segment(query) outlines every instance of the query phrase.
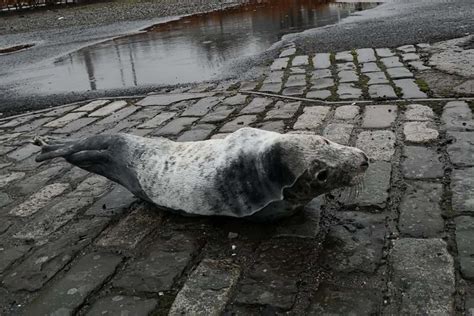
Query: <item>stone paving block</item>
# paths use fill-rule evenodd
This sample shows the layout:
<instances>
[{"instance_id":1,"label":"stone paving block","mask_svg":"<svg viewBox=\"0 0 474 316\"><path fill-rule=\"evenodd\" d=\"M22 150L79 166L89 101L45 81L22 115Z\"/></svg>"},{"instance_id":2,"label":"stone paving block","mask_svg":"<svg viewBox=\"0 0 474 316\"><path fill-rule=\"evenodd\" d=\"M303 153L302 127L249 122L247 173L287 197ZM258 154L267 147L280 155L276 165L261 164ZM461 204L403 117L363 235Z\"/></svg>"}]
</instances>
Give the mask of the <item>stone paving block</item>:
<instances>
[{"instance_id":1,"label":"stone paving block","mask_svg":"<svg viewBox=\"0 0 474 316\"><path fill-rule=\"evenodd\" d=\"M61 200L41 213L31 221L25 224L13 237L19 239L32 240L37 241L46 238L63 226L75 217L80 209L87 207L93 203L93 198L89 197L77 197L73 198L66 198Z\"/></svg>"},{"instance_id":2,"label":"stone paving block","mask_svg":"<svg viewBox=\"0 0 474 316\"><path fill-rule=\"evenodd\" d=\"M64 165L59 165L57 166L53 166L30 177L29 177L14 185L13 188L16 194L23 195L27 195L35 192L46 185L47 182L58 176L65 167ZM1 175L0 177L0 188L1 186Z\"/></svg>"},{"instance_id":3,"label":"stone paving block","mask_svg":"<svg viewBox=\"0 0 474 316\"><path fill-rule=\"evenodd\" d=\"M211 96L214 94L212 93L169 93L165 94L160 94L150 95L136 103L136 105L145 106L165 106L170 105L177 102L188 100L198 99Z\"/></svg>"},{"instance_id":4,"label":"stone paving block","mask_svg":"<svg viewBox=\"0 0 474 316\"><path fill-rule=\"evenodd\" d=\"M27 144L7 154L7 157L17 161L19 161L23 160L40 151L41 149L40 147L32 144Z\"/></svg>"},{"instance_id":5,"label":"stone paving block","mask_svg":"<svg viewBox=\"0 0 474 316\"><path fill-rule=\"evenodd\" d=\"M208 138L212 132L212 131L216 129L216 125L206 124L200 124L195 126L190 130L185 132L179 137L178 137L177 141L181 142L194 141L200 141L204 140Z\"/></svg>"},{"instance_id":6,"label":"stone paving block","mask_svg":"<svg viewBox=\"0 0 474 316\"><path fill-rule=\"evenodd\" d=\"M469 131L474 130L474 121L472 117L472 113L467 103L463 101L453 101L448 103L444 106L441 120L444 124L444 128L448 130L456 130L463 131L467 130Z\"/></svg>"},{"instance_id":7,"label":"stone paving block","mask_svg":"<svg viewBox=\"0 0 474 316\"><path fill-rule=\"evenodd\" d=\"M388 191L390 187L391 171L391 163L381 161L377 161L370 164L368 169L365 173L362 180L364 184L363 189L359 191L358 195L354 198L351 193L349 188L344 190L341 196L341 201L346 205L375 206L382 208L385 207L388 196ZM347 195L350 198L346 198Z\"/></svg>"},{"instance_id":8,"label":"stone paving block","mask_svg":"<svg viewBox=\"0 0 474 316\"><path fill-rule=\"evenodd\" d=\"M366 63L362 64L361 68L361 72L365 74L373 72L381 72L381 70L376 63L372 62L368 63Z\"/></svg>"},{"instance_id":9,"label":"stone paving block","mask_svg":"<svg viewBox=\"0 0 474 316\"><path fill-rule=\"evenodd\" d=\"M306 69L301 67L291 67L290 70L290 74L306 74Z\"/></svg>"},{"instance_id":10,"label":"stone paving block","mask_svg":"<svg viewBox=\"0 0 474 316\"><path fill-rule=\"evenodd\" d=\"M216 133L218 134L214 134L211 138L212 139L223 139L229 135L229 133Z\"/></svg>"},{"instance_id":11,"label":"stone paving block","mask_svg":"<svg viewBox=\"0 0 474 316\"><path fill-rule=\"evenodd\" d=\"M342 63L336 64L338 73L339 72L342 71L355 71L357 69L356 65L352 62L348 62L346 63Z\"/></svg>"},{"instance_id":12,"label":"stone paving block","mask_svg":"<svg viewBox=\"0 0 474 316\"><path fill-rule=\"evenodd\" d=\"M419 61L420 59L420 57L415 53L405 53L407 54L402 54L402 58L405 62L414 61Z\"/></svg>"},{"instance_id":13,"label":"stone paving block","mask_svg":"<svg viewBox=\"0 0 474 316\"><path fill-rule=\"evenodd\" d=\"M169 316L182 315L210 315L214 316L221 315L230 297L240 275L240 269L239 267L224 261L207 260L202 261L190 276L176 297L169 312Z\"/></svg>"},{"instance_id":14,"label":"stone paving block","mask_svg":"<svg viewBox=\"0 0 474 316\"><path fill-rule=\"evenodd\" d=\"M323 78L319 79L312 79L311 82L311 89L324 89L330 87L332 87L334 84L334 80L331 78Z\"/></svg>"},{"instance_id":15,"label":"stone paving block","mask_svg":"<svg viewBox=\"0 0 474 316\"><path fill-rule=\"evenodd\" d=\"M377 72L373 72L364 74L369 78L368 84L370 85L377 84L388 84L389 82L384 72L379 71Z\"/></svg>"},{"instance_id":16,"label":"stone paving block","mask_svg":"<svg viewBox=\"0 0 474 316\"><path fill-rule=\"evenodd\" d=\"M468 80L463 83L458 85L453 88L453 91L458 94L473 95L474 93L474 80Z\"/></svg>"},{"instance_id":17,"label":"stone paving block","mask_svg":"<svg viewBox=\"0 0 474 316\"><path fill-rule=\"evenodd\" d=\"M65 126L64 127L53 130L52 132L58 134L69 134L79 130L84 127L96 121L97 119L98 118L87 117L85 118L81 118L73 121Z\"/></svg>"},{"instance_id":18,"label":"stone paving block","mask_svg":"<svg viewBox=\"0 0 474 316\"><path fill-rule=\"evenodd\" d=\"M216 105L220 102L220 98L214 97L206 97L208 98L203 98L186 109L182 114L182 116L202 116L206 114Z\"/></svg>"},{"instance_id":19,"label":"stone paving block","mask_svg":"<svg viewBox=\"0 0 474 316\"><path fill-rule=\"evenodd\" d=\"M440 160L440 155L435 150L431 148L412 146L405 146L403 153L402 172L404 177L410 179L423 179L443 177L444 173L443 163Z\"/></svg>"},{"instance_id":20,"label":"stone paving block","mask_svg":"<svg viewBox=\"0 0 474 316\"><path fill-rule=\"evenodd\" d=\"M411 237L424 238L440 237L444 230L444 221L441 212L440 204L443 193L443 185L439 183L433 183L417 181L408 184L399 207L400 212L399 225L399 229L402 235Z\"/></svg>"},{"instance_id":21,"label":"stone paving block","mask_svg":"<svg viewBox=\"0 0 474 316\"><path fill-rule=\"evenodd\" d=\"M156 128L158 127L165 122L172 118L177 114L173 112L164 112L157 115L151 119L138 126L138 128L144 128L142 129L151 128Z\"/></svg>"},{"instance_id":22,"label":"stone paving block","mask_svg":"<svg viewBox=\"0 0 474 316\"><path fill-rule=\"evenodd\" d=\"M403 99L404 98L425 98L427 97L426 93L422 92L419 88L418 86L413 79L400 79L398 80L394 80L394 84L402 90Z\"/></svg>"},{"instance_id":23,"label":"stone paving block","mask_svg":"<svg viewBox=\"0 0 474 316\"><path fill-rule=\"evenodd\" d=\"M9 248L0 247L0 273L3 273L11 264L25 255L31 248L31 246L24 245L20 245L20 246L9 247Z\"/></svg>"},{"instance_id":24,"label":"stone paving block","mask_svg":"<svg viewBox=\"0 0 474 316\"><path fill-rule=\"evenodd\" d=\"M271 110L266 113L265 120L282 119L289 119L293 117L296 112L297 112L301 105L301 102L291 102L289 103L281 101L278 101Z\"/></svg>"},{"instance_id":25,"label":"stone paving block","mask_svg":"<svg viewBox=\"0 0 474 316\"><path fill-rule=\"evenodd\" d=\"M344 51L336 53L335 58L336 61L339 62L349 62L353 61L353 56L351 52L352 51Z\"/></svg>"},{"instance_id":26,"label":"stone paving block","mask_svg":"<svg viewBox=\"0 0 474 316\"><path fill-rule=\"evenodd\" d=\"M302 116L300 115L293 128L297 130L305 129L308 130L313 130L319 128L330 111L330 107L326 106L312 106L310 107L308 106L304 108Z\"/></svg>"},{"instance_id":27,"label":"stone paving block","mask_svg":"<svg viewBox=\"0 0 474 316\"><path fill-rule=\"evenodd\" d=\"M64 277L54 282L51 286L46 289L30 304L25 309L25 315L66 315L73 314L74 311L83 304L88 295L98 288L105 282L108 277L114 273L116 268L122 260L121 256L105 253L91 253L79 259L66 274Z\"/></svg>"},{"instance_id":28,"label":"stone paving block","mask_svg":"<svg viewBox=\"0 0 474 316\"><path fill-rule=\"evenodd\" d=\"M140 107L132 106L128 106L120 110L109 115L103 119L97 122L97 124L105 124L103 125L115 124L123 120L131 115L140 109L142 109Z\"/></svg>"},{"instance_id":29,"label":"stone paving block","mask_svg":"<svg viewBox=\"0 0 474 316\"><path fill-rule=\"evenodd\" d=\"M240 90L245 91L251 91L255 89L258 85L258 82L256 81L242 81L240 85Z\"/></svg>"},{"instance_id":30,"label":"stone paving block","mask_svg":"<svg viewBox=\"0 0 474 316\"><path fill-rule=\"evenodd\" d=\"M104 117L109 115L112 113L117 111L121 109L127 105L127 101L115 101L102 107L89 114L89 116L94 117Z\"/></svg>"},{"instance_id":31,"label":"stone paving block","mask_svg":"<svg viewBox=\"0 0 474 316\"><path fill-rule=\"evenodd\" d=\"M52 118L50 117L47 117L43 118L35 119L25 124L19 126L14 129L14 132L24 132L37 131L44 125L52 120Z\"/></svg>"},{"instance_id":32,"label":"stone paving block","mask_svg":"<svg viewBox=\"0 0 474 316\"><path fill-rule=\"evenodd\" d=\"M474 241L474 218L469 216L460 216L455 218L456 231L455 235L458 252L461 273L463 277L470 280L474 280L474 249L473 245Z\"/></svg>"},{"instance_id":33,"label":"stone paving block","mask_svg":"<svg viewBox=\"0 0 474 316\"><path fill-rule=\"evenodd\" d=\"M290 48L287 48L281 52L279 56L280 58L287 57L294 55L296 52L296 48L292 47L288 47Z\"/></svg>"},{"instance_id":34,"label":"stone paving block","mask_svg":"<svg viewBox=\"0 0 474 316\"><path fill-rule=\"evenodd\" d=\"M191 237L177 232L173 232L172 236L154 241L152 245L146 249L144 256L134 259L129 262L121 273L112 283L113 287L130 290L132 292L150 292L154 293L171 290L175 281L180 277L192 259L198 249L196 241Z\"/></svg>"},{"instance_id":35,"label":"stone paving block","mask_svg":"<svg viewBox=\"0 0 474 316\"><path fill-rule=\"evenodd\" d=\"M286 82L285 87L293 87L306 86L306 76L304 75L293 75L289 76Z\"/></svg>"},{"instance_id":36,"label":"stone paving block","mask_svg":"<svg viewBox=\"0 0 474 316\"><path fill-rule=\"evenodd\" d=\"M379 160L390 161L394 153L395 141L396 137L394 133L390 131L386 130L382 130L378 131L364 131L359 134L356 143L356 147L361 149L367 154L370 159Z\"/></svg>"},{"instance_id":37,"label":"stone paving block","mask_svg":"<svg viewBox=\"0 0 474 316\"><path fill-rule=\"evenodd\" d=\"M418 104L409 104L406 111L405 112L405 118L403 118L407 121L433 121L435 117L435 115L432 109L428 106L426 106Z\"/></svg>"},{"instance_id":38,"label":"stone paving block","mask_svg":"<svg viewBox=\"0 0 474 316\"><path fill-rule=\"evenodd\" d=\"M69 184L65 183L55 183L46 186L30 197L29 199L17 206L8 213L11 215L25 217L29 216L37 212L48 204L51 200L53 198L61 194L69 188Z\"/></svg>"},{"instance_id":39,"label":"stone paving block","mask_svg":"<svg viewBox=\"0 0 474 316\"><path fill-rule=\"evenodd\" d=\"M366 106L365 109L363 118L362 127L367 128L386 128L391 126L395 122L397 114L397 106L393 105L376 105L372 106Z\"/></svg>"},{"instance_id":40,"label":"stone paving block","mask_svg":"<svg viewBox=\"0 0 474 316\"><path fill-rule=\"evenodd\" d=\"M283 57L285 58L279 58L275 59L270 67L271 70L274 71L285 69L288 67L289 58L287 57Z\"/></svg>"},{"instance_id":41,"label":"stone paving block","mask_svg":"<svg viewBox=\"0 0 474 316\"><path fill-rule=\"evenodd\" d=\"M42 116L55 117L59 116L63 114L71 111L78 107L76 106L78 105L72 105L68 106L62 106L54 107L53 110L47 112L42 114Z\"/></svg>"},{"instance_id":42,"label":"stone paving block","mask_svg":"<svg viewBox=\"0 0 474 316\"><path fill-rule=\"evenodd\" d=\"M248 97L248 95L242 94L236 94L236 95L226 98L221 102L225 105L227 105L234 106L244 104L246 101Z\"/></svg>"},{"instance_id":43,"label":"stone paving block","mask_svg":"<svg viewBox=\"0 0 474 316\"><path fill-rule=\"evenodd\" d=\"M414 45L405 45L403 46L397 47L397 51L398 50L404 53L412 53L416 52L416 49Z\"/></svg>"},{"instance_id":44,"label":"stone paving block","mask_svg":"<svg viewBox=\"0 0 474 316\"><path fill-rule=\"evenodd\" d=\"M306 89L306 87L305 86L301 86L299 87L291 87L285 88L282 92L283 95L290 96L302 96L304 93Z\"/></svg>"},{"instance_id":45,"label":"stone paving block","mask_svg":"<svg viewBox=\"0 0 474 316\"><path fill-rule=\"evenodd\" d=\"M414 143L426 143L431 142L437 139L439 135L438 131L435 128L434 124L429 122L420 122L415 121L409 122L404 123L403 128L404 135L406 141Z\"/></svg>"},{"instance_id":46,"label":"stone paving block","mask_svg":"<svg viewBox=\"0 0 474 316\"><path fill-rule=\"evenodd\" d=\"M200 123L217 123L225 120L231 114L236 110L236 108L232 106L226 105L222 105L216 107L209 113L203 117L200 121Z\"/></svg>"},{"instance_id":47,"label":"stone paving block","mask_svg":"<svg viewBox=\"0 0 474 316\"><path fill-rule=\"evenodd\" d=\"M474 212L474 168L468 168L464 170L453 170L451 177L452 205L452 207L455 214L470 212Z\"/></svg>"},{"instance_id":48,"label":"stone paving block","mask_svg":"<svg viewBox=\"0 0 474 316\"><path fill-rule=\"evenodd\" d=\"M385 58L382 58L381 61L387 69L388 68L399 67L403 67L404 65L400 62L398 57L389 57Z\"/></svg>"},{"instance_id":49,"label":"stone paving block","mask_svg":"<svg viewBox=\"0 0 474 316\"><path fill-rule=\"evenodd\" d=\"M394 90L390 85L381 84L379 85L370 85L368 90L371 98L395 99L397 96Z\"/></svg>"},{"instance_id":50,"label":"stone paving block","mask_svg":"<svg viewBox=\"0 0 474 316\"><path fill-rule=\"evenodd\" d=\"M395 55L394 51L393 53L389 48L375 48L376 52L379 57L390 57Z\"/></svg>"},{"instance_id":51,"label":"stone paving block","mask_svg":"<svg viewBox=\"0 0 474 316\"><path fill-rule=\"evenodd\" d=\"M331 91L327 90L311 90L313 91L308 91L306 95L306 98L321 99L325 100L325 99L329 98L332 94Z\"/></svg>"},{"instance_id":52,"label":"stone paving block","mask_svg":"<svg viewBox=\"0 0 474 316\"><path fill-rule=\"evenodd\" d=\"M338 106L335 111L334 118L340 120L354 120L359 114L360 107L353 105L345 105L343 106Z\"/></svg>"},{"instance_id":53,"label":"stone paving block","mask_svg":"<svg viewBox=\"0 0 474 316\"><path fill-rule=\"evenodd\" d=\"M334 142L345 145L348 145L351 134L354 127L354 125L343 123L331 123L326 126L323 133L323 136Z\"/></svg>"},{"instance_id":54,"label":"stone paving block","mask_svg":"<svg viewBox=\"0 0 474 316\"><path fill-rule=\"evenodd\" d=\"M106 178L102 176L94 174L88 177L80 183L74 191L69 194L70 196L77 197L98 197L104 193L112 186L112 182Z\"/></svg>"},{"instance_id":55,"label":"stone paving block","mask_svg":"<svg viewBox=\"0 0 474 316\"><path fill-rule=\"evenodd\" d=\"M152 211L143 206L137 208L132 211L116 225L108 229L104 232L96 243L96 245L104 247L117 247L134 249L141 240L153 230L157 229L161 221L161 217L160 213L152 213Z\"/></svg>"},{"instance_id":56,"label":"stone paving block","mask_svg":"<svg viewBox=\"0 0 474 316\"><path fill-rule=\"evenodd\" d=\"M90 102L78 108L74 109L74 112L88 112L93 111L99 107L101 107L111 101L107 100L96 100L91 102Z\"/></svg>"},{"instance_id":57,"label":"stone paving block","mask_svg":"<svg viewBox=\"0 0 474 316\"><path fill-rule=\"evenodd\" d=\"M356 87L352 84L343 83L338 86L337 93L338 94L340 99L346 100L351 99L357 99L361 97L362 93L361 89L360 89Z\"/></svg>"},{"instance_id":58,"label":"stone paving block","mask_svg":"<svg viewBox=\"0 0 474 316\"><path fill-rule=\"evenodd\" d=\"M23 133L10 133L2 132L2 134L0 134L0 142L8 141L13 140L19 137Z\"/></svg>"},{"instance_id":59,"label":"stone paving block","mask_svg":"<svg viewBox=\"0 0 474 316\"><path fill-rule=\"evenodd\" d=\"M431 69L431 68L424 65L423 62L419 61L410 61L412 62L408 62L409 66L410 66L414 69L418 71L428 70Z\"/></svg>"},{"instance_id":60,"label":"stone paving block","mask_svg":"<svg viewBox=\"0 0 474 316\"><path fill-rule=\"evenodd\" d=\"M220 130L220 132L226 132L230 133L235 131L243 127L249 126L249 125L253 123L257 120L257 116L255 115L243 115L237 117L233 120L225 124Z\"/></svg>"},{"instance_id":61,"label":"stone paving block","mask_svg":"<svg viewBox=\"0 0 474 316\"><path fill-rule=\"evenodd\" d=\"M331 226L325 241L325 245L321 256L323 264L330 269L339 273L354 273L359 272L374 273L381 262L383 254L384 240L386 232L385 223L385 215L379 214L366 214L358 212L341 212L336 215L341 220L339 224Z\"/></svg>"},{"instance_id":62,"label":"stone paving block","mask_svg":"<svg viewBox=\"0 0 474 316\"><path fill-rule=\"evenodd\" d=\"M474 166L474 132L458 132L450 131L446 134L450 142L447 147L447 151L449 155L450 160L455 166L460 167Z\"/></svg>"},{"instance_id":63,"label":"stone paving block","mask_svg":"<svg viewBox=\"0 0 474 316\"><path fill-rule=\"evenodd\" d=\"M4 123L0 123L0 128L10 128L18 126L27 122L33 119L34 117L33 115L29 115L27 116L23 116L16 118L10 120Z\"/></svg>"},{"instance_id":64,"label":"stone paving block","mask_svg":"<svg viewBox=\"0 0 474 316\"><path fill-rule=\"evenodd\" d=\"M284 72L282 71L274 71L269 73L263 82L264 83L281 83L283 82Z\"/></svg>"},{"instance_id":65,"label":"stone paving block","mask_svg":"<svg viewBox=\"0 0 474 316\"><path fill-rule=\"evenodd\" d=\"M59 238L42 246L36 250L24 260L14 267L10 273L6 274L3 280L2 285L12 291L35 291L41 289L45 283L49 281L52 277L71 261L79 251L89 244L105 226L107 222L103 219L79 220L78 221L68 226L67 233L61 234Z\"/></svg>"},{"instance_id":66,"label":"stone paving block","mask_svg":"<svg viewBox=\"0 0 474 316\"><path fill-rule=\"evenodd\" d=\"M376 60L375 53L373 48L361 48L363 49L358 49L356 50L358 62L360 63L375 62Z\"/></svg>"},{"instance_id":67,"label":"stone paving block","mask_svg":"<svg viewBox=\"0 0 474 316\"><path fill-rule=\"evenodd\" d=\"M393 68L388 68L387 71L388 75L393 79L410 78L414 77L413 76L413 75L407 68L403 67L395 67Z\"/></svg>"},{"instance_id":68,"label":"stone paving block","mask_svg":"<svg viewBox=\"0 0 474 316\"><path fill-rule=\"evenodd\" d=\"M6 193L2 192L0 192L0 208L1 208L13 202L12 198ZM0 227L0 234L3 233Z\"/></svg>"},{"instance_id":69,"label":"stone paving block","mask_svg":"<svg viewBox=\"0 0 474 316\"><path fill-rule=\"evenodd\" d=\"M240 111L240 114L254 114L263 112L273 101L269 98L256 97L245 107Z\"/></svg>"},{"instance_id":70,"label":"stone paving block","mask_svg":"<svg viewBox=\"0 0 474 316\"><path fill-rule=\"evenodd\" d=\"M324 69L329 68L331 64L330 59L330 54L328 53L317 53L313 58L313 65L315 69Z\"/></svg>"},{"instance_id":71,"label":"stone paving block","mask_svg":"<svg viewBox=\"0 0 474 316\"><path fill-rule=\"evenodd\" d=\"M261 123L257 124L257 126L256 127L263 130L276 132L280 133L284 133L285 128L286 126L284 122L282 121L268 121Z\"/></svg>"},{"instance_id":72,"label":"stone paving block","mask_svg":"<svg viewBox=\"0 0 474 316\"><path fill-rule=\"evenodd\" d=\"M295 56L292 61L292 67L297 66L305 66L309 64L309 57L305 55L297 55L299 56Z\"/></svg>"},{"instance_id":73,"label":"stone paving block","mask_svg":"<svg viewBox=\"0 0 474 316\"><path fill-rule=\"evenodd\" d=\"M344 83L353 82L357 82L359 79L355 71L342 71L338 73L339 78L339 82Z\"/></svg>"},{"instance_id":74,"label":"stone paving block","mask_svg":"<svg viewBox=\"0 0 474 316\"><path fill-rule=\"evenodd\" d=\"M100 299L94 303L90 309L86 314L88 316L117 315L149 316L158 306L158 301L155 299L146 299L135 296L127 296L117 295L115 296L108 296Z\"/></svg>"},{"instance_id":75,"label":"stone paving block","mask_svg":"<svg viewBox=\"0 0 474 316\"><path fill-rule=\"evenodd\" d=\"M394 246L391 251L390 259L393 270L392 282L396 301L399 305L399 313L405 315L417 315L421 314L442 315L452 315L454 311L455 276L453 259L448 252L446 243L440 239L418 239L406 238L393 241Z\"/></svg>"},{"instance_id":76,"label":"stone paving block","mask_svg":"<svg viewBox=\"0 0 474 316\"><path fill-rule=\"evenodd\" d=\"M100 216L112 216L118 214L120 214L125 211L130 207L133 202L138 201L136 197L121 185L117 185L113 190L102 197L97 201L90 207L89 207L85 213L85 215Z\"/></svg>"},{"instance_id":77,"label":"stone paving block","mask_svg":"<svg viewBox=\"0 0 474 316\"><path fill-rule=\"evenodd\" d=\"M6 186L10 183L23 178L26 174L23 172L10 172L12 173L0 174L0 188L2 188Z\"/></svg>"},{"instance_id":78,"label":"stone paving block","mask_svg":"<svg viewBox=\"0 0 474 316\"><path fill-rule=\"evenodd\" d=\"M365 290L350 288L345 288L330 286L324 284L319 287L314 300L309 308L308 315L375 315L380 313L378 307L381 303L381 294L379 290Z\"/></svg>"},{"instance_id":79,"label":"stone paving block","mask_svg":"<svg viewBox=\"0 0 474 316\"><path fill-rule=\"evenodd\" d=\"M168 123L164 126L158 130L153 132L152 134L157 136L170 135L177 135L190 126L196 121L200 118L194 117L181 117L173 120Z\"/></svg>"},{"instance_id":80,"label":"stone paving block","mask_svg":"<svg viewBox=\"0 0 474 316\"><path fill-rule=\"evenodd\" d=\"M311 247L306 244L314 242L310 239L299 239L292 241L285 239L279 239L278 242L273 241L262 244L257 251L254 264L246 274L241 278L235 300L239 304L269 306L275 310L287 310L291 309L295 302L298 291L298 279L300 274L306 271L308 259L312 256Z\"/></svg>"},{"instance_id":81,"label":"stone paving block","mask_svg":"<svg viewBox=\"0 0 474 316\"><path fill-rule=\"evenodd\" d=\"M330 69L317 69L319 70L314 70L312 74L312 80L325 78L329 78L332 77L332 73Z\"/></svg>"},{"instance_id":82,"label":"stone paving block","mask_svg":"<svg viewBox=\"0 0 474 316\"><path fill-rule=\"evenodd\" d=\"M267 84L263 84L259 90L259 91L263 92L274 93L278 93L280 92L282 88L282 84L280 83L265 83Z\"/></svg>"}]
</instances>

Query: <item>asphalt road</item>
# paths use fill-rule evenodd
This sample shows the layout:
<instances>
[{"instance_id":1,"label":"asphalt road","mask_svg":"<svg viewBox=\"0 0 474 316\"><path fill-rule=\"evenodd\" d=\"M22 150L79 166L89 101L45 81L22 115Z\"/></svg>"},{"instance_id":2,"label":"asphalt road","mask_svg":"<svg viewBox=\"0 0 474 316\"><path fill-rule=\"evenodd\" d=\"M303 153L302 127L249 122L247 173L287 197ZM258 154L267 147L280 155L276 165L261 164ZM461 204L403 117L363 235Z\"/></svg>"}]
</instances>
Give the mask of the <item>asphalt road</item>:
<instances>
[{"instance_id":1,"label":"asphalt road","mask_svg":"<svg viewBox=\"0 0 474 316\"><path fill-rule=\"evenodd\" d=\"M222 74L222 78L246 76L253 71L255 66L274 56L278 47L286 41L294 41L306 52L338 51L362 47L394 47L406 44L425 42L429 43L467 35L474 33L474 7L471 0L422 0L414 2L407 0L405 1L391 1L371 10L361 12L342 21L341 23L286 36L265 53L240 63L236 63L232 68ZM102 96L112 96L142 94L158 88L151 86L138 88L55 95L36 95L30 92L22 93L22 86L27 87L28 81L13 86L8 84L8 79L16 73L30 71L39 63L49 62L53 59L74 50L112 37L134 32L144 27L160 21L156 18L130 21L123 21L86 28L82 26L73 26L63 29L51 27L46 33L34 31L0 35L0 46L8 46L16 43L35 42L38 47L21 53L7 55L0 57L0 111L6 115L41 108Z\"/></svg>"}]
</instances>

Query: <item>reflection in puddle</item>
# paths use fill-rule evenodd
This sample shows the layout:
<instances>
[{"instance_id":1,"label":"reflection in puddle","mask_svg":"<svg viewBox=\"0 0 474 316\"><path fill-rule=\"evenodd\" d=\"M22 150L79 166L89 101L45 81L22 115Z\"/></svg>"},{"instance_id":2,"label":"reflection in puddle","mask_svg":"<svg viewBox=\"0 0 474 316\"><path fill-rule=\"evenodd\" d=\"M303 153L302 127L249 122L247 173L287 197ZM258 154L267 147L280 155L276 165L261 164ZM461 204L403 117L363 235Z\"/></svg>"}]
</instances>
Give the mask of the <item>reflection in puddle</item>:
<instances>
[{"instance_id":1,"label":"reflection in puddle","mask_svg":"<svg viewBox=\"0 0 474 316\"><path fill-rule=\"evenodd\" d=\"M377 3L336 3L329 1L293 0L249 1L249 4L227 10L193 16L153 27L147 32L112 40L77 51L62 58L53 64L37 69L29 75L30 85L38 86L36 90L46 94L66 92L125 88L153 85L165 85L203 81L215 78L221 68L233 59L257 54L267 49L284 34L335 23L353 12L374 7Z\"/></svg>"}]
</instances>

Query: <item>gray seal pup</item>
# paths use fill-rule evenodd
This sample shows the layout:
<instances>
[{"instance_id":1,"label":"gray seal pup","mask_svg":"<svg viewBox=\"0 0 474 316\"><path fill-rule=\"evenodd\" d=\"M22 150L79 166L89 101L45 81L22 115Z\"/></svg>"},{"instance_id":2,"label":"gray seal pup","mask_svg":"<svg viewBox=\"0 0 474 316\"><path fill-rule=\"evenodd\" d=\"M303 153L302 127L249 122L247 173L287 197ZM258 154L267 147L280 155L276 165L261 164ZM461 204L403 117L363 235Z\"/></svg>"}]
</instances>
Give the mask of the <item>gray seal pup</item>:
<instances>
[{"instance_id":1,"label":"gray seal pup","mask_svg":"<svg viewBox=\"0 0 474 316\"><path fill-rule=\"evenodd\" d=\"M337 188L350 185L368 168L368 159L364 152L356 148L340 145L320 136L305 134L283 134L251 128L242 128L222 139L191 142L176 142L163 138L147 138L126 134L99 135L77 140L64 141L45 138L35 138L35 144L41 146L41 153L35 158L38 162L59 157L78 167L103 176L124 186L135 195L160 207L192 215L243 217L251 217L265 219L276 219L290 215L316 197Z\"/></svg>"}]
</instances>

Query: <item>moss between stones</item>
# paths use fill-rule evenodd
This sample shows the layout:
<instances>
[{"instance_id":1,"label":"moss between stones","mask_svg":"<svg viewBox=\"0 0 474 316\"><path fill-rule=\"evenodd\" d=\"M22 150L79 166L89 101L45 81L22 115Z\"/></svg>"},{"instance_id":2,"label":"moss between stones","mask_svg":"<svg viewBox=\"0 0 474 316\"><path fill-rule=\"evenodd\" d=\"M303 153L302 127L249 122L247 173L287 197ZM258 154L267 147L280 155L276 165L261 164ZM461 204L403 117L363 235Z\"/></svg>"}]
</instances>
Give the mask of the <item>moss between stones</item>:
<instances>
[{"instance_id":1,"label":"moss between stones","mask_svg":"<svg viewBox=\"0 0 474 316\"><path fill-rule=\"evenodd\" d=\"M418 77L415 81L416 85L417 84L421 91L426 93L430 92L429 86L428 85L423 79L419 78Z\"/></svg>"}]
</instances>

